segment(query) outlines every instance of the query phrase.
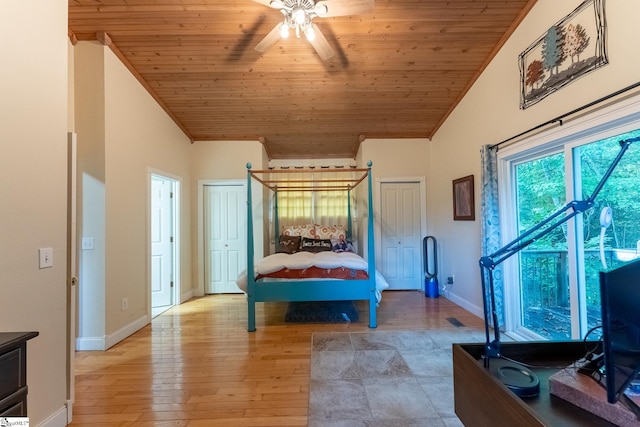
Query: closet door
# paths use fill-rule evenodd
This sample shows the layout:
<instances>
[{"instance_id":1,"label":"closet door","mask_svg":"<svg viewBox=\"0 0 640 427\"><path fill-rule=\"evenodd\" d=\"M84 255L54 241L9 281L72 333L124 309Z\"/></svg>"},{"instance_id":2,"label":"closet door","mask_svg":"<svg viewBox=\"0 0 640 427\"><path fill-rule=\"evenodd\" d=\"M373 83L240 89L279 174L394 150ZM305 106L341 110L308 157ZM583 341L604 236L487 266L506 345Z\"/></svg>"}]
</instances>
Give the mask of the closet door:
<instances>
[{"instance_id":1,"label":"closet door","mask_svg":"<svg viewBox=\"0 0 640 427\"><path fill-rule=\"evenodd\" d=\"M239 273L246 268L246 241L244 225L245 209L245 187L241 185L210 185L205 187L205 252L206 256L205 269L205 293L241 293L235 281Z\"/></svg>"},{"instance_id":2,"label":"closet door","mask_svg":"<svg viewBox=\"0 0 640 427\"><path fill-rule=\"evenodd\" d=\"M419 194L420 184L416 182L395 182L381 184L381 273L389 283L389 289L402 290L420 290L422 285L421 242L420 199Z\"/></svg>"}]
</instances>

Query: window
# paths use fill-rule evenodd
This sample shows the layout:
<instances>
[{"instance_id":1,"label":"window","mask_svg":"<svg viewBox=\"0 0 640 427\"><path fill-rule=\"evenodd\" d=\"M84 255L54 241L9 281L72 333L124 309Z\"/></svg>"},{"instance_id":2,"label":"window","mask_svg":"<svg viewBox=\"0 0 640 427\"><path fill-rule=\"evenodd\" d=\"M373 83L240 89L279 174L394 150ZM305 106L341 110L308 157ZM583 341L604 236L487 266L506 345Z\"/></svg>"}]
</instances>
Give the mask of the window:
<instances>
[{"instance_id":1,"label":"window","mask_svg":"<svg viewBox=\"0 0 640 427\"><path fill-rule=\"evenodd\" d=\"M640 256L640 149L640 141L631 144L596 197L594 207L566 222L519 252L517 257L505 262L505 283L506 331L524 338L562 340L582 338L588 330L601 323L598 271L618 265ZM640 137L640 101L633 100L606 111L594 115L565 128L559 128L498 152L501 166L500 188L502 193L503 241L508 242L566 206L568 201L588 199L620 151L619 141ZM612 221L600 222L601 213L605 208L604 220L611 208Z\"/></svg>"},{"instance_id":2,"label":"window","mask_svg":"<svg viewBox=\"0 0 640 427\"><path fill-rule=\"evenodd\" d=\"M354 180L355 174L351 172L337 172L333 174L329 172L324 172L320 174L312 175L300 174L292 174L282 177L293 183L300 181L298 186L312 188L310 182L321 175L323 181L315 182L313 186L313 191L283 191L278 194L278 204L279 222L281 226L298 225L313 223L328 225L340 225L347 226L349 203L347 191L331 190L322 191L322 186L335 186L336 182L341 183L346 179ZM351 192L351 203L350 203L352 219L355 220L354 207L354 192Z\"/></svg>"},{"instance_id":3,"label":"window","mask_svg":"<svg viewBox=\"0 0 640 427\"><path fill-rule=\"evenodd\" d=\"M569 298L566 224L548 234L544 238L534 242L519 253L520 303L523 308L520 314L520 321L522 326L544 337L556 335L560 338L570 338L570 323L563 320L568 320ZM515 165L517 225L519 234L535 226L565 205L566 194L564 166L564 152L559 152Z\"/></svg>"}]
</instances>

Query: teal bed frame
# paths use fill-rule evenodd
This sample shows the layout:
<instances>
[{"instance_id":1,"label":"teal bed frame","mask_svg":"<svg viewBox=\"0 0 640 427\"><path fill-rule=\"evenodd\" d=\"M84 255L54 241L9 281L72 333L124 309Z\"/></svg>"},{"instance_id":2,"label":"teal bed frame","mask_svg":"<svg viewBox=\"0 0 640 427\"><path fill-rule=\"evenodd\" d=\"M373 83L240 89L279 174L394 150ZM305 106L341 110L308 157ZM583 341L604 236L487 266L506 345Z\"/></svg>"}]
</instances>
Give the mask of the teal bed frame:
<instances>
[{"instance_id":1,"label":"teal bed frame","mask_svg":"<svg viewBox=\"0 0 640 427\"><path fill-rule=\"evenodd\" d=\"M248 332L256 331L255 302L331 301L350 300L366 300L369 304L369 328L377 328L376 310L378 302L376 296L376 281L373 203L371 169L372 163L368 162L367 169L307 169L277 170L252 170L252 165L247 163L247 289L248 315ZM368 280L305 280L304 284L291 280L272 280L266 281L256 280L255 271L252 196L252 180L256 180L274 192L274 217L275 239L279 238L279 225L277 207L277 191L313 191L313 182L323 182L322 188L316 187L315 191L348 191L348 215L347 234L350 239L352 235L350 192L366 179L367 183L368 201L367 246ZM278 172L295 173L312 173L316 176L326 173L354 172L363 174L358 178L332 179L324 180L316 178L314 181L269 179Z\"/></svg>"}]
</instances>

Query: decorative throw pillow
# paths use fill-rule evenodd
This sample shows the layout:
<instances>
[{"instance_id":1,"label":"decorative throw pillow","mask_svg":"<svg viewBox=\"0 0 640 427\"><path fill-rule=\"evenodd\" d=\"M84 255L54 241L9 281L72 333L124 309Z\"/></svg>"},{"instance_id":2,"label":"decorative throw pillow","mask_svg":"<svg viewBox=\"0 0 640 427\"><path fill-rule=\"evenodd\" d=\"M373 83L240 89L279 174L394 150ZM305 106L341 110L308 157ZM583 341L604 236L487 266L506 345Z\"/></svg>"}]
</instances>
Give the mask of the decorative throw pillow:
<instances>
[{"instance_id":1,"label":"decorative throw pillow","mask_svg":"<svg viewBox=\"0 0 640 427\"><path fill-rule=\"evenodd\" d=\"M283 253L292 254L296 252L300 249L301 237L299 236L290 236L282 235L279 239L279 243L276 252Z\"/></svg>"},{"instance_id":2,"label":"decorative throw pillow","mask_svg":"<svg viewBox=\"0 0 640 427\"><path fill-rule=\"evenodd\" d=\"M282 235L293 236L299 236L309 238L315 238L316 234L315 225L313 224L305 224L301 225L291 226L285 228Z\"/></svg>"},{"instance_id":3,"label":"decorative throw pillow","mask_svg":"<svg viewBox=\"0 0 640 427\"><path fill-rule=\"evenodd\" d=\"M346 230L344 226L339 225L325 226L317 224L315 226L315 237L322 239L346 239Z\"/></svg>"},{"instance_id":4,"label":"decorative throw pillow","mask_svg":"<svg viewBox=\"0 0 640 427\"><path fill-rule=\"evenodd\" d=\"M311 239L302 237L301 249L302 251L315 252L328 251L332 250L331 240L327 239Z\"/></svg>"},{"instance_id":5,"label":"decorative throw pillow","mask_svg":"<svg viewBox=\"0 0 640 427\"><path fill-rule=\"evenodd\" d=\"M331 239L332 249L335 252L355 252L351 242L348 241L344 239Z\"/></svg>"}]
</instances>

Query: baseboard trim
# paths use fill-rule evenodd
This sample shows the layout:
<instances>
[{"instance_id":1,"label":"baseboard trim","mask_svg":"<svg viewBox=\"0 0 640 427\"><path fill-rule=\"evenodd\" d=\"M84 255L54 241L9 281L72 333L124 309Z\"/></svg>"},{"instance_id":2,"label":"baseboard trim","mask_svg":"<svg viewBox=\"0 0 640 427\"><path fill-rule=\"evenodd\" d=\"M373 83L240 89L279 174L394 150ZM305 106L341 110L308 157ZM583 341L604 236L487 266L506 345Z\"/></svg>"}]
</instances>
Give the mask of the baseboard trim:
<instances>
[{"instance_id":1,"label":"baseboard trim","mask_svg":"<svg viewBox=\"0 0 640 427\"><path fill-rule=\"evenodd\" d=\"M106 336L105 349L107 349L118 343L149 324L151 320L149 315L145 315L141 317L112 334Z\"/></svg>"},{"instance_id":2,"label":"baseboard trim","mask_svg":"<svg viewBox=\"0 0 640 427\"><path fill-rule=\"evenodd\" d=\"M193 289L190 289L189 291L185 293L180 296L180 304L185 302L194 297L194 293Z\"/></svg>"},{"instance_id":3,"label":"baseboard trim","mask_svg":"<svg viewBox=\"0 0 640 427\"><path fill-rule=\"evenodd\" d=\"M452 291L447 291L446 298L457 305L461 307L480 318L484 318L484 312L483 308L473 304L468 301L468 300L461 298L456 294L451 292Z\"/></svg>"},{"instance_id":4,"label":"baseboard trim","mask_svg":"<svg viewBox=\"0 0 640 427\"><path fill-rule=\"evenodd\" d=\"M150 323L150 316L144 315L131 323L120 329L112 334L101 337L80 337L76 339L76 350L81 351L103 351L113 346L144 327Z\"/></svg>"},{"instance_id":5,"label":"baseboard trim","mask_svg":"<svg viewBox=\"0 0 640 427\"><path fill-rule=\"evenodd\" d=\"M67 400L66 403L67 423L67 424L71 424L73 419L73 403L75 403L71 400ZM74 378L74 383L75 381L75 376Z\"/></svg>"},{"instance_id":6,"label":"baseboard trim","mask_svg":"<svg viewBox=\"0 0 640 427\"><path fill-rule=\"evenodd\" d=\"M81 351L86 351L105 350L105 337L78 337L76 340L76 350Z\"/></svg>"},{"instance_id":7,"label":"baseboard trim","mask_svg":"<svg viewBox=\"0 0 640 427\"><path fill-rule=\"evenodd\" d=\"M67 409L66 405L55 411L52 415L51 415L41 422L38 426L41 427L64 427L68 425L67 420Z\"/></svg>"}]
</instances>

